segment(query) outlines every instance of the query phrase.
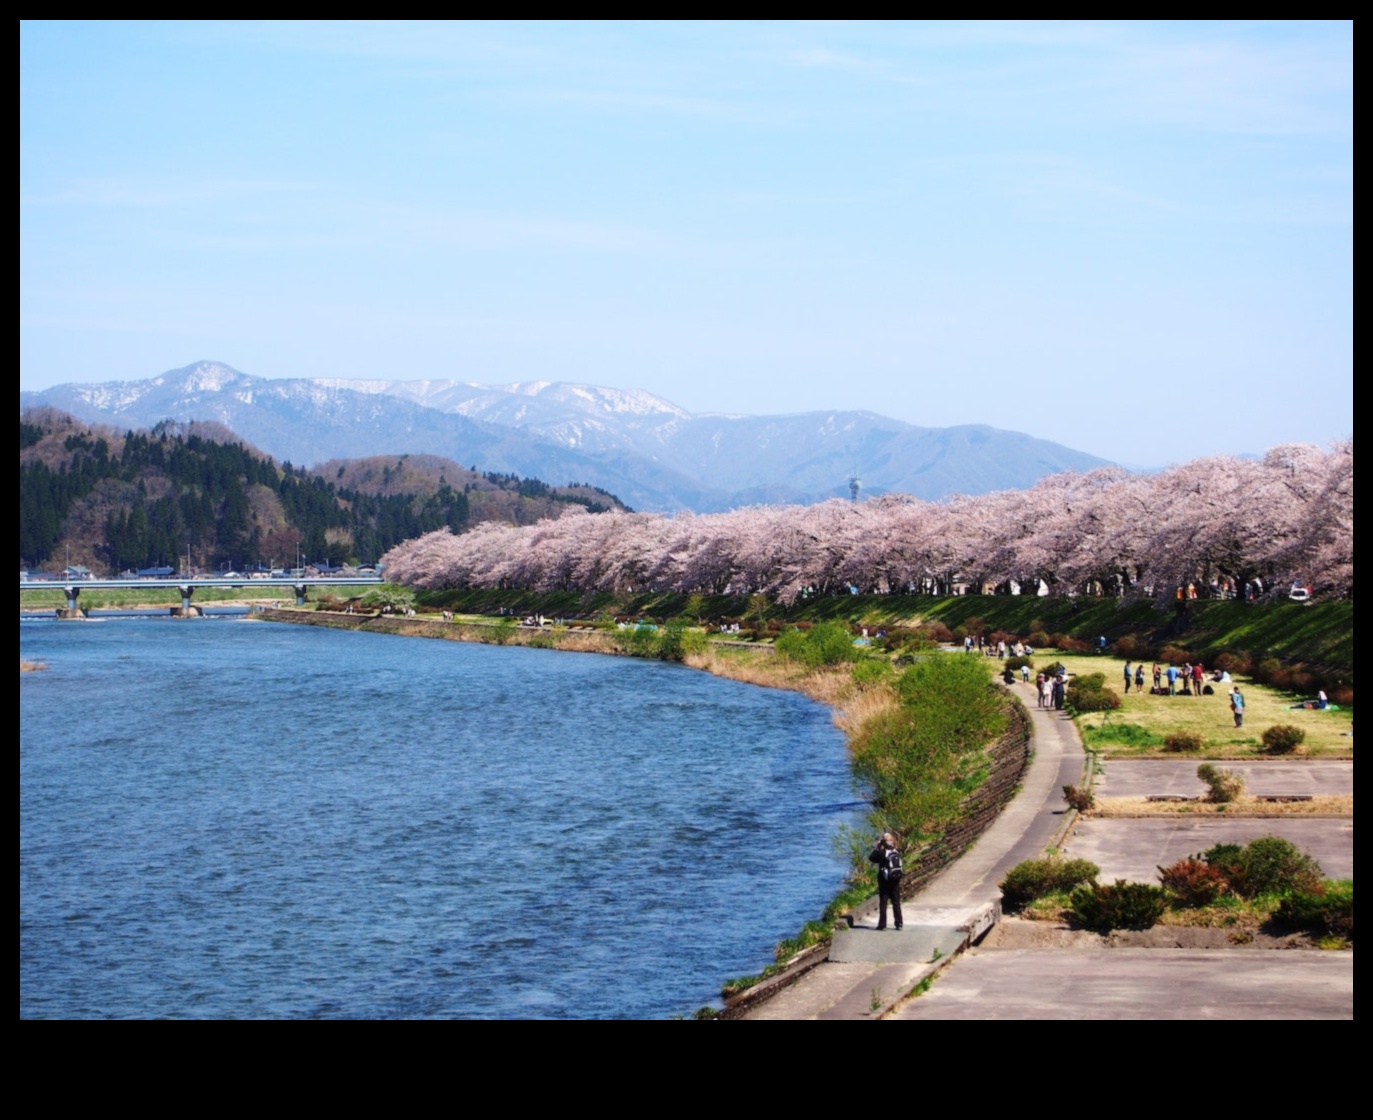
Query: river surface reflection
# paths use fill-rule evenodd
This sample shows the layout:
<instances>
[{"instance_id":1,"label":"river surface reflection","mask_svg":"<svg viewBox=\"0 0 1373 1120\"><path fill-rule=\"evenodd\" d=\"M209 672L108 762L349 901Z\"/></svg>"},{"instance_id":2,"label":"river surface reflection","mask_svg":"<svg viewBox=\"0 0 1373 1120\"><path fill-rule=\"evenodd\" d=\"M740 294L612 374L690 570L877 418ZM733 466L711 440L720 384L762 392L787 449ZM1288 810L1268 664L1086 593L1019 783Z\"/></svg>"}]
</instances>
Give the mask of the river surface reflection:
<instances>
[{"instance_id":1,"label":"river surface reflection","mask_svg":"<svg viewBox=\"0 0 1373 1120\"><path fill-rule=\"evenodd\" d=\"M439 642L247 621L121 619L84 623L21 620L21 657L47 662L47 671L21 675L21 1017L668 1017L710 1001L724 977L760 969L775 941L817 915L844 873L829 837L858 816L841 738L824 708L792 693L759 689L666 664L600 656Z\"/></svg>"}]
</instances>

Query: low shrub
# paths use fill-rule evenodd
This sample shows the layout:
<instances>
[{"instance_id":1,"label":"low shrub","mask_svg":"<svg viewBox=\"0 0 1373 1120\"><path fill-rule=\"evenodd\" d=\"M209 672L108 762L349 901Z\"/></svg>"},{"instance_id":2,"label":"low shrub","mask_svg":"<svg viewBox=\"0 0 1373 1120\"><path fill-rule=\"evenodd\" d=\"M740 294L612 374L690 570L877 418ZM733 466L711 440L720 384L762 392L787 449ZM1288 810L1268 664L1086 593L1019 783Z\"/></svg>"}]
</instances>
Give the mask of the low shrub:
<instances>
[{"instance_id":1,"label":"low shrub","mask_svg":"<svg viewBox=\"0 0 1373 1120\"><path fill-rule=\"evenodd\" d=\"M937 620L931 620L922 624L920 629L928 640L937 643L952 643L955 639L955 634L943 623Z\"/></svg>"},{"instance_id":2,"label":"low shrub","mask_svg":"<svg viewBox=\"0 0 1373 1120\"><path fill-rule=\"evenodd\" d=\"M1167 645L1158 651L1158 661L1168 664L1179 665L1193 660L1193 655L1186 649L1172 645Z\"/></svg>"},{"instance_id":3,"label":"low shrub","mask_svg":"<svg viewBox=\"0 0 1373 1120\"><path fill-rule=\"evenodd\" d=\"M1031 646L1037 648L1049 646L1051 643L1050 635L1044 630L1039 628L1032 628L1028 634L1027 639Z\"/></svg>"},{"instance_id":4,"label":"low shrub","mask_svg":"<svg viewBox=\"0 0 1373 1120\"><path fill-rule=\"evenodd\" d=\"M1251 673L1253 666L1252 659L1248 653L1244 652L1235 653L1227 651L1219 654L1215 659L1215 667L1223 672L1246 674Z\"/></svg>"},{"instance_id":5,"label":"low shrub","mask_svg":"<svg viewBox=\"0 0 1373 1120\"><path fill-rule=\"evenodd\" d=\"M1304 669L1294 668L1288 671L1285 687L1298 693L1308 693L1312 691L1316 678L1314 674Z\"/></svg>"},{"instance_id":6,"label":"low shrub","mask_svg":"<svg viewBox=\"0 0 1373 1120\"><path fill-rule=\"evenodd\" d=\"M1286 893L1315 892L1321 884L1322 872L1318 863L1309 855L1301 851L1292 841L1275 836L1257 838L1245 846L1236 875L1231 877L1232 888L1244 897L1253 898L1265 895L1280 895Z\"/></svg>"},{"instance_id":7,"label":"low shrub","mask_svg":"<svg viewBox=\"0 0 1373 1120\"><path fill-rule=\"evenodd\" d=\"M1095 807L1095 795L1091 789L1074 785L1064 785L1063 789L1065 800L1071 808L1080 812L1086 812Z\"/></svg>"},{"instance_id":8,"label":"low shrub","mask_svg":"<svg viewBox=\"0 0 1373 1120\"><path fill-rule=\"evenodd\" d=\"M1316 891L1321 883L1322 873L1318 863L1289 840L1279 837L1269 836L1259 838L1244 846L1229 843L1216 845L1202 854L1202 859L1225 875L1234 893L1244 898Z\"/></svg>"},{"instance_id":9,"label":"low shrub","mask_svg":"<svg viewBox=\"0 0 1373 1120\"><path fill-rule=\"evenodd\" d=\"M1034 663L1029 657L1019 656L1013 656L1006 659L1004 667L1009 670L1018 671L1023 667L1027 667L1032 670L1034 669Z\"/></svg>"},{"instance_id":10,"label":"low shrub","mask_svg":"<svg viewBox=\"0 0 1373 1120\"><path fill-rule=\"evenodd\" d=\"M1147 642L1137 635L1129 634L1113 642L1111 648L1115 656L1132 661L1142 659L1147 659L1151 648Z\"/></svg>"},{"instance_id":11,"label":"low shrub","mask_svg":"<svg viewBox=\"0 0 1373 1120\"><path fill-rule=\"evenodd\" d=\"M1277 658L1269 657L1259 661L1253 672L1256 680L1263 683L1277 683L1276 678L1285 676L1285 671L1281 663Z\"/></svg>"},{"instance_id":12,"label":"low shrub","mask_svg":"<svg viewBox=\"0 0 1373 1120\"><path fill-rule=\"evenodd\" d=\"M1243 793L1245 786L1243 777L1229 770L1219 768L1210 763L1204 763L1197 768L1197 777L1209 786L1208 800L1214 803L1228 803L1237 800Z\"/></svg>"},{"instance_id":13,"label":"low shrub","mask_svg":"<svg viewBox=\"0 0 1373 1120\"><path fill-rule=\"evenodd\" d=\"M1275 924L1288 928L1328 933L1353 940L1353 883L1349 880L1324 880L1316 889L1291 893L1283 899L1272 917Z\"/></svg>"},{"instance_id":14,"label":"low shrub","mask_svg":"<svg viewBox=\"0 0 1373 1120\"><path fill-rule=\"evenodd\" d=\"M1068 891L1082 884L1094 882L1101 869L1087 860L1066 860L1058 858L1041 858L1024 861L1011 869L999 886L1003 893L1003 907L1010 911L1017 911L1035 900L1057 892Z\"/></svg>"},{"instance_id":15,"label":"low shrub","mask_svg":"<svg viewBox=\"0 0 1373 1120\"><path fill-rule=\"evenodd\" d=\"M1173 894L1179 903L1186 907L1199 907L1209 905L1226 892L1229 886L1228 880L1220 867L1210 864L1194 855L1177 861L1168 867L1158 867L1160 881L1164 889Z\"/></svg>"},{"instance_id":16,"label":"low shrub","mask_svg":"<svg viewBox=\"0 0 1373 1120\"><path fill-rule=\"evenodd\" d=\"M1346 687L1339 687L1331 691L1329 696L1330 702L1341 707L1351 707L1353 704L1353 689Z\"/></svg>"},{"instance_id":17,"label":"low shrub","mask_svg":"<svg viewBox=\"0 0 1373 1120\"><path fill-rule=\"evenodd\" d=\"M1105 685L1105 676L1101 672L1077 676L1069 684L1065 698L1067 706L1079 713L1114 710L1119 708L1121 704L1120 696Z\"/></svg>"},{"instance_id":18,"label":"low shrub","mask_svg":"<svg viewBox=\"0 0 1373 1120\"><path fill-rule=\"evenodd\" d=\"M1191 752L1200 751L1203 746L1203 739L1199 734L1187 732L1175 732L1167 735L1164 740L1164 750L1171 752Z\"/></svg>"},{"instance_id":19,"label":"low shrub","mask_svg":"<svg viewBox=\"0 0 1373 1120\"><path fill-rule=\"evenodd\" d=\"M1275 754L1285 754L1294 752L1305 740L1306 734L1304 730L1296 726L1279 724L1267 728L1262 734L1262 745L1265 752Z\"/></svg>"},{"instance_id":20,"label":"low shrub","mask_svg":"<svg viewBox=\"0 0 1373 1120\"><path fill-rule=\"evenodd\" d=\"M775 649L779 655L812 668L855 660L858 655L847 625L835 622L824 622L815 625L806 631L791 629L779 634L775 642Z\"/></svg>"},{"instance_id":21,"label":"low shrub","mask_svg":"<svg viewBox=\"0 0 1373 1120\"><path fill-rule=\"evenodd\" d=\"M852 677L856 685L865 691L885 686L895 681L895 672L890 662L875 657L861 660L853 666Z\"/></svg>"},{"instance_id":22,"label":"low shrub","mask_svg":"<svg viewBox=\"0 0 1373 1120\"><path fill-rule=\"evenodd\" d=\"M1074 920L1083 927L1103 933L1118 929L1149 929L1158 921L1167 907L1167 896L1161 887L1117 879L1114 885L1086 884L1075 888L1070 897L1070 907Z\"/></svg>"}]
</instances>

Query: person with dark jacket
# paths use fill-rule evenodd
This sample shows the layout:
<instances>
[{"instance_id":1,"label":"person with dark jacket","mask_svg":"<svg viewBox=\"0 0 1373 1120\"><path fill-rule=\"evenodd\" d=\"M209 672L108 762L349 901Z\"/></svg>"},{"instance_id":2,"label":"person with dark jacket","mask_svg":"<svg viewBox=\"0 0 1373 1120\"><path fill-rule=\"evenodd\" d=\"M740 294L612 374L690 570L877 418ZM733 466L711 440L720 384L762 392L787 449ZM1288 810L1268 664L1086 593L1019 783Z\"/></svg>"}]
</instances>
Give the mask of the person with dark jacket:
<instances>
[{"instance_id":1,"label":"person with dark jacket","mask_svg":"<svg viewBox=\"0 0 1373 1120\"><path fill-rule=\"evenodd\" d=\"M880 904L878 930L885 930L887 922L887 908L890 900L896 929L901 930L903 925L900 895L900 885L903 873L901 853L896 844L894 833L886 832L870 855L869 860L877 865L878 889Z\"/></svg>"}]
</instances>

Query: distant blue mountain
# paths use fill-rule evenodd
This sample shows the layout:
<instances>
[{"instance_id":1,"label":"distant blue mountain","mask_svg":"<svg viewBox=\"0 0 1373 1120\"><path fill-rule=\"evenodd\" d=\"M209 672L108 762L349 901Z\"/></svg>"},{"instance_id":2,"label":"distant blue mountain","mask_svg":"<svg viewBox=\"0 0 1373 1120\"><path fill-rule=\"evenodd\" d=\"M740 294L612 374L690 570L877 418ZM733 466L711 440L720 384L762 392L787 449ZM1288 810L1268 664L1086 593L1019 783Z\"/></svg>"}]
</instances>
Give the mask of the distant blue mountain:
<instances>
[{"instance_id":1,"label":"distant blue mountain","mask_svg":"<svg viewBox=\"0 0 1373 1120\"><path fill-rule=\"evenodd\" d=\"M978 425L926 429L863 410L764 416L693 414L647 392L551 382L485 386L445 380L262 379L216 362L202 362L142 381L63 385L38 393L21 393L20 407L52 406L87 421L144 429L164 420L216 420L278 459L305 466L330 459L389 454L438 454L487 470L537 477L550 483L583 482L602 487L638 509L716 511L759 502L812 502L850 494L850 478L859 477L864 496L900 491L927 499L1028 486L1047 474L1106 466L1106 461L1030 435Z\"/></svg>"}]
</instances>

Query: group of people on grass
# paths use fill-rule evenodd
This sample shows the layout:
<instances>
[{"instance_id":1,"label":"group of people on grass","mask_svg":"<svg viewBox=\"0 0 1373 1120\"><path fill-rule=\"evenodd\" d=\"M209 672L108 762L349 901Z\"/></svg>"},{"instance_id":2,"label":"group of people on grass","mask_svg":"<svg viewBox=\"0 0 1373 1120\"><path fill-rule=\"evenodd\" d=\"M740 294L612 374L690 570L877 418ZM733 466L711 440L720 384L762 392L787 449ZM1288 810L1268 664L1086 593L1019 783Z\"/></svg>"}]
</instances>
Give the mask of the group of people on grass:
<instances>
[{"instance_id":1,"label":"group of people on grass","mask_svg":"<svg viewBox=\"0 0 1373 1120\"><path fill-rule=\"evenodd\" d=\"M1170 664L1163 666L1156 662L1152 666L1152 682L1151 695L1183 695L1200 696L1209 689L1206 683L1207 675L1201 663L1185 663L1181 666ZM1124 690L1126 695L1130 693L1132 685L1138 693L1143 693L1146 679L1144 662L1139 662L1136 666L1127 660L1123 669ZM1217 669L1211 676L1211 680L1218 683L1230 683L1229 673Z\"/></svg>"}]
</instances>

